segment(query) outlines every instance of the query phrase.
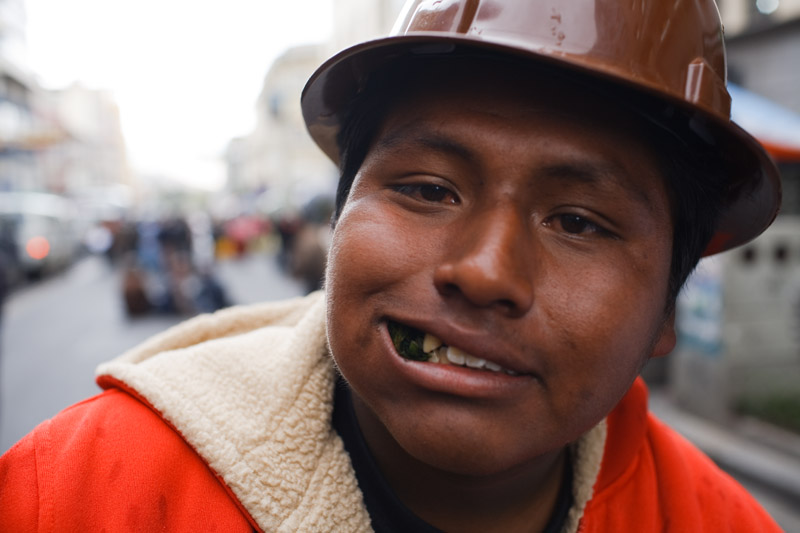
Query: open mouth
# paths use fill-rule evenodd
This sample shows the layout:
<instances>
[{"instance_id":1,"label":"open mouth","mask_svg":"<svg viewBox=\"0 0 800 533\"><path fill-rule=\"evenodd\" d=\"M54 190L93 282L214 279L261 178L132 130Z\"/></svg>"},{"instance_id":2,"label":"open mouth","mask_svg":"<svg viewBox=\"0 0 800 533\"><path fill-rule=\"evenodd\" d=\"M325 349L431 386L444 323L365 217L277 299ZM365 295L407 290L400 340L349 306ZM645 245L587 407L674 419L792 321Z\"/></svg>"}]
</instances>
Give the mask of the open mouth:
<instances>
[{"instance_id":1,"label":"open mouth","mask_svg":"<svg viewBox=\"0 0 800 533\"><path fill-rule=\"evenodd\" d=\"M491 361L471 355L455 347L444 344L439 338L429 333L395 322L389 321L387 325L393 345L400 356L409 360L439 364L460 366L478 370L484 370L494 372L500 372L513 376L520 376L520 373L503 367Z\"/></svg>"}]
</instances>

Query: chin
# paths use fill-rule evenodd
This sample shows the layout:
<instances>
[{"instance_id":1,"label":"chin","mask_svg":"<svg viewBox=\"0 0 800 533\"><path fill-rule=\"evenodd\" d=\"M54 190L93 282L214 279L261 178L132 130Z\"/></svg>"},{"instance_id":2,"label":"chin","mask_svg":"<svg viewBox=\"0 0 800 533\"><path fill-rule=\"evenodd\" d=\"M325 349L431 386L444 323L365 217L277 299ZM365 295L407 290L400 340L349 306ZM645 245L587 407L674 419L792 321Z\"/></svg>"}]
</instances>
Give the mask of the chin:
<instances>
[{"instance_id":1,"label":"chin","mask_svg":"<svg viewBox=\"0 0 800 533\"><path fill-rule=\"evenodd\" d=\"M437 420L433 417L428 417L421 423L416 419L389 430L394 441L410 456L417 461L432 468L455 475L475 477L494 476L522 468L537 458L550 453L559 453L562 445L547 446L528 438L505 438L500 432L465 424L469 427L459 427L458 421L464 423L470 422L452 414L445 421Z\"/></svg>"},{"instance_id":2,"label":"chin","mask_svg":"<svg viewBox=\"0 0 800 533\"><path fill-rule=\"evenodd\" d=\"M493 477L520 468L529 461L521 458L513 458L501 452L493 452L488 449L476 451L466 450L462 452L455 453L450 450L415 450L419 453L408 452L416 459L432 468L458 476L473 477Z\"/></svg>"}]
</instances>

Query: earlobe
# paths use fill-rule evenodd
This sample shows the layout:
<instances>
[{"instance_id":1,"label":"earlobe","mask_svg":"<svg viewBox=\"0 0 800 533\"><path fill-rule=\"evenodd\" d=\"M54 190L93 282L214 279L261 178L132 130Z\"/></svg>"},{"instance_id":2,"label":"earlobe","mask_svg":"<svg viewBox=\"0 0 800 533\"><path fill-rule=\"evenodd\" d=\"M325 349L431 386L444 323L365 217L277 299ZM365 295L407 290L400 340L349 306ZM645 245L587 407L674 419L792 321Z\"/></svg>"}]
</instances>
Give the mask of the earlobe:
<instances>
[{"instance_id":1,"label":"earlobe","mask_svg":"<svg viewBox=\"0 0 800 533\"><path fill-rule=\"evenodd\" d=\"M660 357L669 354L675 347L676 343L675 320L675 311L673 310L665 319L661 327L658 339L654 345L653 351L650 357Z\"/></svg>"}]
</instances>

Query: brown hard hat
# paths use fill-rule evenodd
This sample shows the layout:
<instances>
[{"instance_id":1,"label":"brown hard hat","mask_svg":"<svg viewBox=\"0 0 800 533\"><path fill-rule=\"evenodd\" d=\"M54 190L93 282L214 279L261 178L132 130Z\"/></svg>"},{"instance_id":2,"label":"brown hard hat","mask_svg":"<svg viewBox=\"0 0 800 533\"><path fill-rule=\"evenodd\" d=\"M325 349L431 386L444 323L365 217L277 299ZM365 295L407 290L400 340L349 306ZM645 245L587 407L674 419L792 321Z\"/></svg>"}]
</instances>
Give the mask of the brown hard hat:
<instances>
[{"instance_id":1,"label":"brown hard hat","mask_svg":"<svg viewBox=\"0 0 800 533\"><path fill-rule=\"evenodd\" d=\"M758 142L730 120L730 97L726 88L726 62L721 21L714 0L536 0L408 0L390 36L356 45L330 58L310 78L302 94L303 115L312 138L335 163L339 162L337 139L344 110L374 69L408 54L446 54L465 47L526 58L533 63L547 64L644 94L689 117L687 121L695 139L701 139L719 155L720 163L731 186L712 241L704 255L720 252L749 241L764 231L773 221L780 207L781 189L777 168Z\"/></svg>"}]
</instances>

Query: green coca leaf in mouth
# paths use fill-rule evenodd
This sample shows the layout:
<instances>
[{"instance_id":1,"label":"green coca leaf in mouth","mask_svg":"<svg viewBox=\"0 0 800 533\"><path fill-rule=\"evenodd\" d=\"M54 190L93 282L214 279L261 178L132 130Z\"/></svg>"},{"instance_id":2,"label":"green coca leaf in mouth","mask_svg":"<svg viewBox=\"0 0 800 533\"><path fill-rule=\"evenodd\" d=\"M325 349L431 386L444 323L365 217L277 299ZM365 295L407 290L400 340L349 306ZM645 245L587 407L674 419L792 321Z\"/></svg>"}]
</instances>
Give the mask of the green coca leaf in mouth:
<instances>
[{"instance_id":1,"label":"green coca leaf in mouth","mask_svg":"<svg viewBox=\"0 0 800 533\"><path fill-rule=\"evenodd\" d=\"M407 326L392 322L388 322L388 330L393 343L398 353L403 357L410 360L419 361L427 361L430 356L423 351L424 332Z\"/></svg>"}]
</instances>

